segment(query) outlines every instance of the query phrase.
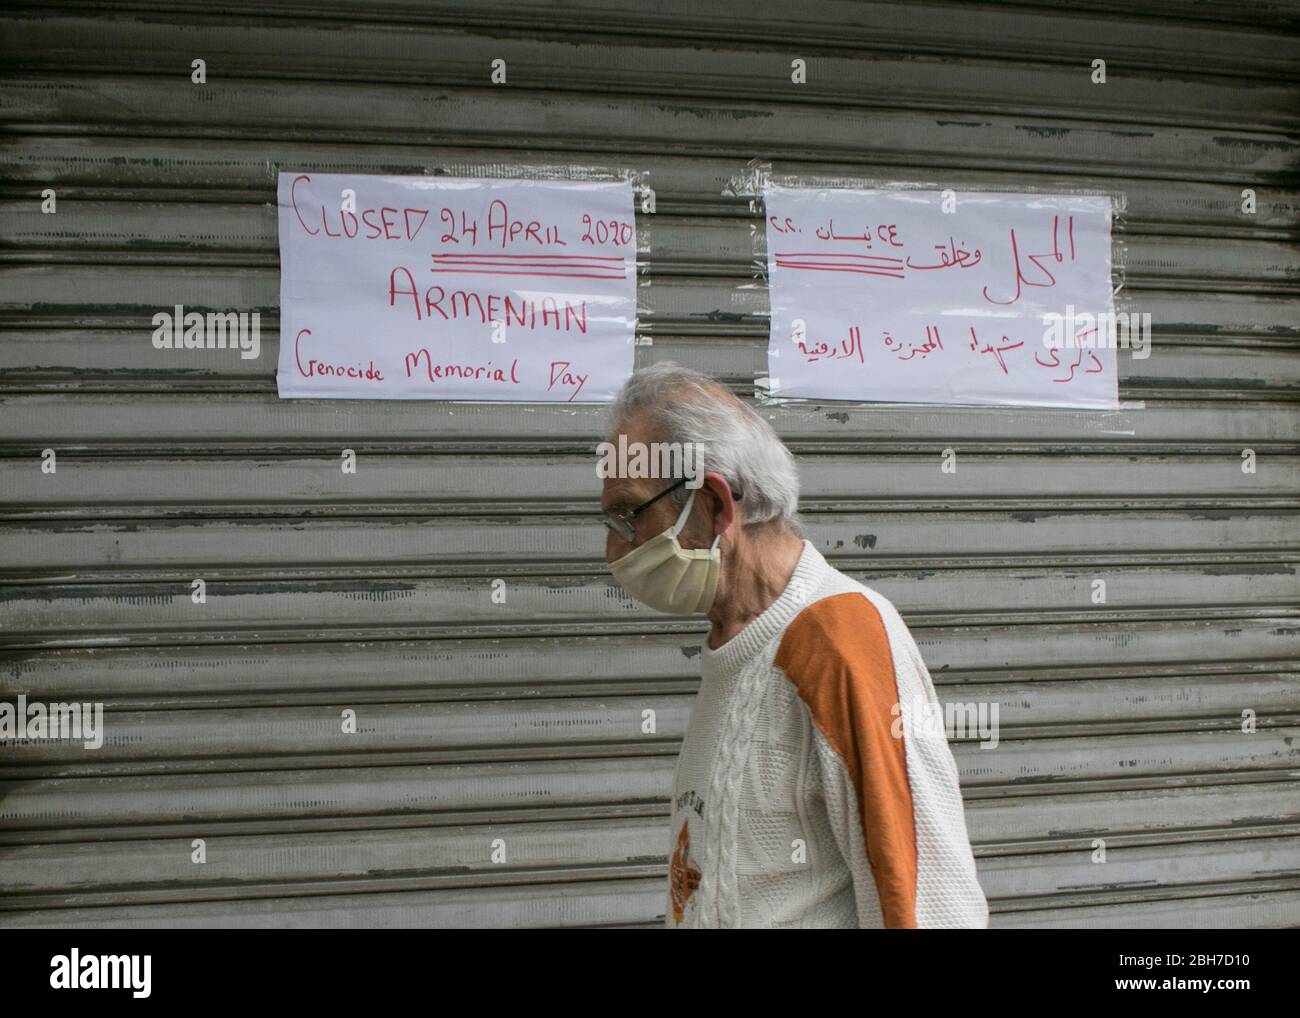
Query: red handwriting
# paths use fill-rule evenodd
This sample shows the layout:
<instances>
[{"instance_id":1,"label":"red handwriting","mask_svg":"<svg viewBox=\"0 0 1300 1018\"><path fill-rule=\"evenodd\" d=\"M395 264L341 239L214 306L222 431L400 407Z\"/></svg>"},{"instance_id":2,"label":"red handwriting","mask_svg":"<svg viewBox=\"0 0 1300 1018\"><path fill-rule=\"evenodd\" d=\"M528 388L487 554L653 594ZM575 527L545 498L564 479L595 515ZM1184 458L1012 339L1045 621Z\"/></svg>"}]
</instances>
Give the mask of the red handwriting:
<instances>
[{"instance_id":1,"label":"red handwriting","mask_svg":"<svg viewBox=\"0 0 1300 1018\"><path fill-rule=\"evenodd\" d=\"M471 365L451 363L435 363L426 347L406 353L404 360L404 366L407 378L413 377L413 369L418 368L422 359L427 379L430 383L453 378L519 385L517 373L517 359L512 360L507 380L505 368L491 366L492 362L488 361L486 365Z\"/></svg>"},{"instance_id":2,"label":"red handwriting","mask_svg":"<svg viewBox=\"0 0 1300 1018\"><path fill-rule=\"evenodd\" d=\"M814 229L817 238L825 244L824 250L776 250L776 238L805 232L791 216L768 215L767 225L774 242L772 257L773 268L794 271L843 273L901 280L908 278L907 271L928 272L951 269L968 270L983 264L983 250L949 235L946 242L932 244L933 256L909 252L899 237L899 224L856 225L846 230L829 218ZM1074 236L1074 215L1053 214L1048 235L1045 219L1041 228L1041 249L1033 245L1034 232L1023 224L1008 228L1011 285L1004 288L992 282L980 289L985 302L1002 306L1017 304L1029 287L1049 289L1057 286L1061 263L1074 262L1077 254ZM866 249L882 245L902 249L898 258L869 254L848 254L829 248L844 244L865 245ZM988 277L977 273L973 279L978 287Z\"/></svg>"},{"instance_id":3,"label":"red handwriting","mask_svg":"<svg viewBox=\"0 0 1300 1018\"><path fill-rule=\"evenodd\" d=\"M903 259L884 256L814 252L778 252L773 254L776 267L814 271L845 272L903 279Z\"/></svg>"},{"instance_id":4,"label":"red handwriting","mask_svg":"<svg viewBox=\"0 0 1300 1018\"><path fill-rule=\"evenodd\" d=\"M1090 349L1080 346L1072 364L1069 364L1069 373L1064 377L1052 378L1053 383L1065 383L1073 380L1076 370L1082 365L1085 353L1091 361L1093 366L1086 368L1083 373L1090 374L1102 373L1104 369L1100 361ZM1063 367L1057 348L1052 348L1048 351L1051 356L1050 362L1043 361L1039 355L1035 353L1035 361L1041 366L1047 368ZM1090 329L1078 334L1077 339L1097 331L1096 329Z\"/></svg>"},{"instance_id":5,"label":"red handwriting","mask_svg":"<svg viewBox=\"0 0 1300 1018\"><path fill-rule=\"evenodd\" d=\"M891 330L882 332L882 345L899 362L923 361L933 354L948 358L952 357L943 343L939 325L925 325L924 339L897 339ZM807 363L828 362L856 357L860 364L865 364L866 358L863 350L860 326L851 326L846 337L837 342L795 340L795 344ZM975 325L967 324L970 340L966 348L980 359L990 357L1004 375L1010 375L1015 364L1004 355L1027 346L1025 340L1015 340L1003 333L997 341L981 341ZM1090 350L1081 347L1078 356L1062 358L1055 348L1049 350L1049 361L1036 354L1034 360L1040 367L1068 369L1065 376L1052 379L1062 383L1072 381L1077 375L1096 374L1104 370L1101 362ZM1078 334L1079 339L1098 330L1092 329Z\"/></svg>"},{"instance_id":6,"label":"red handwriting","mask_svg":"<svg viewBox=\"0 0 1300 1018\"><path fill-rule=\"evenodd\" d=\"M570 280L628 282L635 276L636 218L596 198L541 210L535 198L496 188L481 198L451 191L404 194L389 189L366 196L360 187L340 193L346 205L336 203L330 178L305 174L286 177L289 202L282 209L284 233L311 247L332 240L404 241L423 249L412 257L446 286L415 280L414 270L389 258L388 303L398 317L389 322L411 330L409 314L429 327L409 338L390 337L390 347L367 335L321 336L322 324L299 330L291 352L300 377L346 379L391 386L396 394L419 393L426 381L447 399L458 392L520 386L554 400L576 401L594 372L584 362L546 358L560 355L558 348L525 357L521 348L478 346L488 340L478 326L490 326L493 344L507 341L502 327L588 337L588 302L593 299L607 310L596 316L596 332L606 332L615 289ZM369 272L359 269L349 278L342 273L325 275L352 311L359 313L352 289L382 301L382 288ZM360 207L367 200L430 201L430 208L392 206ZM349 343L377 358L368 362L348 363ZM342 362L322 360L319 351L331 358L338 348ZM358 396L375 391L355 385ZM465 276L502 278L469 280Z\"/></svg>"},{"instance_id":7,"label":"red handwriting","mask_svg":"<svg viewBox=\"0 0 1300 1018\"><path fill-rule=\"evenodd\" d=\"M982 254L978 248L972 253L956 245L950 235L948 248L941 245L933 245L939 252L940 260L938 264L922 265L914 264L909 255L906 262L907 267L920 270L929 270L949 268L955 266L964 269L968 269L979 263Z\"/></svg>"},{"instance_id":8,"label":"red handwriting","mask_svg":"<svg viewBox=\"0 0 1300 1018\"><path fill-rule=\"evenodd\" d=\"M434 272L567 278L625 279L627 275L626 260L623 256L519 254L477 253L473 254L433 253L434 266L430 271Z\"/></svg>"},{"instance_id":9,"label":"red handwriting","mask_svg":"<svg viewBox=\"0 0 1300 1018\"><path fill-rule=\"evenodd\" d=\"M919 354L923 360L932 352L936 350L942 350L943 346L938 326L926 326L926 339L924 343L918 346L910 342L895 341L889 332L884 334L883 342L887 349L896 354L896 359L903 361L911 360ZM904 357L901 353L904 348L909 352Z\"/></svg>"},{"instance_id":10,"label":"red handwriting","mask_svg":"<svg viewBox=\"0 0 1300 1018\"><path fill-rule=\"evenodd\" d=\"M1056 283L1056 278L1040 259L1052 258L1059 264L1064 258L1059 249L1058 237L1059 215L1054 215L1052 224L1051 251L1037 254L1029 254L1025 256L1039 271L1046 281L1034 281L1024 275L1015 227L1010 229L1010 243L1015 275L1015 292L1008 300L998 300L990 297L987 285L982 290L985 299L990 303L1006 305L1018 301L1022 292L1022 286L1045 287L1053 287ZM1069 216L1068 228L1070 240L1071 260L1074 256L1073 237L1073 216Z\"/></svg>"},{"instance_id":11,"label":"red handwriting","mask_svg":"<svg viewBox=\"0 0 1300 1018\"><path fill-rule=\"evenodd\" d=\"M850 327L847 339L840 340L837 347L833 347L824 341L810 344L797 340L797 345L810 364L824 358L831 360L856 356L860 363L865 363L859 326Z\"/></svg>"},{"instance_id":12,"label":"red handwriting","mask_svg":"<svg viewBox=\"0 0 1300 1018\"><path fill-rule=\"evenodd\" d=\"M455 214L451 208L443 207L440 211L440 221L446 225L448 232L444 232L440 239L441 243L460 243L462 236L469 236L471 245L477 244L478 228L477 221L469 219L465 210L461 210L460 217L460 236L457 235L456 220Z\"/></svg>"},{"instance_id":13,"label":"red handwriting","mask_svg":"<svg viewBox=\"0 0 1300 1018\"><path fill-rule=\"evenodd\" d=\"M553 244L563 246L567 244L560 237L558 224L545 225L536 220L525 222L512 216L506 202L500 199L494 199L489 205L487 219L487 244L498 243L503 250L507 244L521 238L541 246Z\"/></svg>"},{"instance_id":14,"label":"red handwriting","mask_svg":"<svg viewBox=\"0 0 1300 1018\"><path fill-rule=\"evenodd\" d=\"M576 387L569 396L567 401L572 401L581 390L589 376L569 370L572 366L570 361L551 361L550 366L550 378L547 391L553 390L557 384Z\"/></svg>"},{"instance_id":15,"label":"red handwriting","mask_svg":"<svg viewBox=\"0 0 1300 1018\"><path fill-rule=\"evenodd\" d=\"M579 241L593 245L612 243L618 245L627 245L635 234L634 224L619 220L593 220L589 214L584 214L581 220L585 227Z\"/></svg>"},{"instance_id":16,"label":"red handwriting","mask_svg":"<svg viewBox=\"0 0 1300 1018\"><path fill-rule=\"evenodd\" d=\"M876 224L874 235L871 225L865 225L861 228L862 232L842 234L836 231L832 219L828 219L826 224L815 227L814 232L819 239L829 241L864 244L868 248L873 247L875 241L893 247L901 248L905 245L897 237L897 223ZM768 225L772 231L779 234L793 234L804 232L789 216L779 218L774 215L768 215Z\"/></svg>"},{"instance_id":17,"label":"red handwriting","mask_svg":"<svg viewBox=\"0 0 1300 1018\"><path fill-rule=\"evenodd\" d=\"M415 241L432 214L429 208L366 207L358 211L313 203L297 195L298 186L312 181L310 174L299 174L290 184L290 204L302 230L310 236L333 239L396 240ZM440 243L477 247L482 236L485 245L504 249L516 243L535 248L555 248L568 246L559 223L523 218L514 213L506 201L495 198L489 203L481 231L479 219L462 209L443 207L438 210L438 221L443 225ZM589 212L580 216L582 231L580 241L593 247L599 245L628 246L635 240L635 224L629 220L593 217Z\"/></svg>"},{"instance_id":18,"label":"red handwriting","mask_svg":"<svg viewBox=\"0 0 1300 1018\"><path fill-rule=\"evenodd\" d=\"M819 239L842 242L852 242L863 243L869 248L873 246L873 238L870 226L866 226L861 234L853 234L841 235L836 233L832 219L826 225L817 227L814 232ZM903 243L897 241L897 224L878 224L876 228L875 240L893 247L904 247Z\"/></svg>"},{"instance_id":19,"label":"red handwriting","mask_svg":"<svg viewBox=\"0 0 1300 1018\"><path fill-rule=\"evenodd\" d=\"M421 295L409 270L401 265L390 271L389 307L397 307L398 298L409 298L417 321L436 315L445 321L460 319L476 320L481 323L503 323L508 327L512 324L532 330L545 329L561 332L587 333L587 302L558 301L554 296L546 295L539 299L461 289L449 292L439 285L430 286Z\"/></svg>"},{"instance_id":20,"label":"red handwriting","mask_svg":"<svg viewBox=\"0 0 1300 1018\"><path fill-rule=\"evenodd\" d=\"M992 353L996 359L1004 374L1008 373L1006 363L1002 356L1004 352L1025 346L1023 341L1011 343L1006 335L1001 336L1002 343L996 347L991 343L986 343L982 349L978 348L979 343L975 329L972 325L970 329L971 337L970 349L981 354L987 354Z\"/></svg>"},{"instance_id":21,"label":"red handwriting","mask_svg":"<svg viewBox=\"0 0 1300 1018\"><path fill-rule=\"evenodd\" d=\"M384 377L374 366L373 360L369 361L368 367L328 364L310 357L304 366L301 353L301 342L304 337L313 334L309 328L300 329L294 341L294 353L297 369L302 377L344 377L377 382L384 382Z\"/></svg>"},{"instance_id":22,"label":"red handwriting","mask_svg":"<svg viewBox=\"0 0 1300 1018\"><path fill-rule=\"evenodd\" d=\"M334 239L353 239L359 236L367 240L383 239L413 241L419 234L430 213L427 209L386 207L362 209L359 214L343 209L332 211L323 205L312 206L300 204L296 194L298 183L311 180L310 175L299 175L292 183L290 189L291 204L302 229L311 236L322 236ZM319 220L319 227L310 225L309 220L313 223ZM398 215L400 211L402 219L399 226Z\"/></svg>"}]
</instances>

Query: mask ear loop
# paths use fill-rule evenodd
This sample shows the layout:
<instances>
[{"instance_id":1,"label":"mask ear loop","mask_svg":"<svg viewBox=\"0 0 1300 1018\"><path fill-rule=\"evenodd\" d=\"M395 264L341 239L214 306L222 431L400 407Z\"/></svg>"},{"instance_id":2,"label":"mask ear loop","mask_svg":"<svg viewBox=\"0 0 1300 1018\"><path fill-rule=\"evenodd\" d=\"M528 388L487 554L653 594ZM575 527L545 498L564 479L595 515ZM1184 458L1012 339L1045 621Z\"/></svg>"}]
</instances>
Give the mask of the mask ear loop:
<instances>
[{"instance_id":1,"label":"mask ear loop","mask_svg":"<svg viewBox=\"0 0 1300 1018\"><path fill-rule=\"evenodd\" d=\"M674 538L679 535L693 505L693 500L698 489L691 489L691 492L678 517L672 532Z\"/></svg>"},{"instance_id":2,"label":"mask ear loop","mask_svg":"<svg viewBox=\"0 0 1300 1018\"><path fill-rule=\"evenodd\" d=\"M681 512L673 529L673 538L678 537L693 504L693 500L698 489L691 489L691 493ZM718 548L721 538L721 534L717 534L715 539L709 550L710 554Z\"/></svg>"}]
</instances>

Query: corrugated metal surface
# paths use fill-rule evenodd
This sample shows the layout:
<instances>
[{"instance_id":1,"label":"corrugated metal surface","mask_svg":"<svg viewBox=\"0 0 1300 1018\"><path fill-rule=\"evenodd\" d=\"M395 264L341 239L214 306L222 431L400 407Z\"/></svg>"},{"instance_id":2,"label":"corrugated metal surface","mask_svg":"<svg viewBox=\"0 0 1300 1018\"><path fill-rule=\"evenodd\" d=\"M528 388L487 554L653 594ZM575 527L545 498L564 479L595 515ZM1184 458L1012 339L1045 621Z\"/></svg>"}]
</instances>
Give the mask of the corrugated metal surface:
<instances>
[{"instance_id":1,"label":"corrugated metal surface","mask_svg":"<svg viewBox=\"0 0 1300 1018\"><path fill-rule=\"evenodd\" d=\"M677 358L749 392L766 354L766 293L750 279L752 214L722 189L755 156L778 172L922 179L953 187L1104 187L1128 194L1126 309L1152 313L1156 348L1145 362L1123 355L1119 412L804 406L765 411L801 459L810 535L835 564L884 592L905 612L945 700L1000 702L1001 746L955 743L979 867L997 926L1300 926L1298 513L1300 15L1293 3L994 5L758 1L730 10L692 2L348 3L333 0L179 3L9 5L3 37L0 346L2 696L104 701L107 743L93 754L59 741L0 745L0 925L637 925L662 921L668 781L697 682L698 623L671 622L630 602L605 574L593 458L600 407L277 401L275 175L280 167L375 173L508 173L525 162L648 169L659 211L638 221L646 279L639 363ZM262 359L152 349L150 315L173 306L263 311ZM788 83L794 56L810 61L807 87ZM58 214L39 213L42 188L59 190ZM1245 186L1259 190L1258 215L1239 212ZM507 60L508 86L488 83L494 58ZM358 734L340 735L340 711L357 710ZM1108 84L1087 81L1094 58L1108 60ZM360 454L355 476L338 469L343 446ZM957 475L937 469L943 448L958 450ZM42 449L58 450L58 474L40 472ZM192 578L207 580L207 605L190 602ZM207 85L188 81L196 57L208 61ZM644 708L658 711L658 733L640 734ZM207 863L191 863L192 839L207 839ZM1093 579L1107 580L1107 604L1090 602ZM492 579L506 579L507 603L491 601Z\"/></svg>"}]
</instances>

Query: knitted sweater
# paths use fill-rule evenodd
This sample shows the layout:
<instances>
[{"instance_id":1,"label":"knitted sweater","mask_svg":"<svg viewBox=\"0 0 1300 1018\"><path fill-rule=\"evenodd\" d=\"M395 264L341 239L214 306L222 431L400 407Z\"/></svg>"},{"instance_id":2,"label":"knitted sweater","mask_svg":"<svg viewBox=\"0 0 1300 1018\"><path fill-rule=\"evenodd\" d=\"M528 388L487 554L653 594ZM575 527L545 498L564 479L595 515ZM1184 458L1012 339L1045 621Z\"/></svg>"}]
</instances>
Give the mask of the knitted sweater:
<instances>
[{"instance_id":1,"label":"knitted sweater","mask_svg":"<svg viewBox=\"0 0 1300 1018\"><path fill-rule=\"evenodd\" d=\"M930 675L902 618L888 599L830 566L807 540L786 590L760 615L720 648L702 647L702 682L674 772L666 924L667 928L734 927L799 927L864 928L987 927L988 911L968 838L955 762L940 726L912 722L939 707Z\"/></svg>"}]
</instances>

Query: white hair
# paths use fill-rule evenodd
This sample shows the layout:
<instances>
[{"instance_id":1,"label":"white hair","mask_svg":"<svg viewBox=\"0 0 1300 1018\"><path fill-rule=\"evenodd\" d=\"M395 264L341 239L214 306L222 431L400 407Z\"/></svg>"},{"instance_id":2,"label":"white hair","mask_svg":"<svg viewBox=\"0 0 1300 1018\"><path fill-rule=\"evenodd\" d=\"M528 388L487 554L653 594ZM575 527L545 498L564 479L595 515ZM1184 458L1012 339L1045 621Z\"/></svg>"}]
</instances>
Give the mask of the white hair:
<instances>
[{"instance_id":1,"label":"white hair","mask_svg":"<svg viewBox=\"0 0 1300 1018\"><path fill-rule=\"evenodd\" d=\"M798 517L799 479L794 457L762 415L711 377L668 360L634 372L618 393L609 410L611 435L630 419L639 416L648 421L655 441L689 444L702 451L698 472L711 471L720 474L741 497L736 508L744 525L779 521L800 537L804 533ZM670 497L680 506L690 496L685 487L675 490Z\"/></svg>"}]
</instances>

